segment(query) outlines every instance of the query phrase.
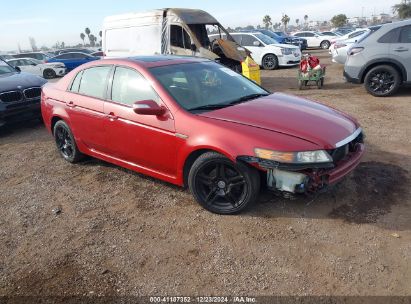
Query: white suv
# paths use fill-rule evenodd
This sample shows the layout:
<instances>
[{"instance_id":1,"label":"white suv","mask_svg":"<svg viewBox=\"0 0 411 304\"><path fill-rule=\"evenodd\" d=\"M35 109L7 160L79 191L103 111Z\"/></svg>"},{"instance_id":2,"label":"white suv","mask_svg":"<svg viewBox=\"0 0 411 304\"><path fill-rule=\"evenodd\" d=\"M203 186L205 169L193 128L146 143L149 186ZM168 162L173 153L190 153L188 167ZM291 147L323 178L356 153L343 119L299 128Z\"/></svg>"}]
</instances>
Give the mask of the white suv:
<instances>
[{"instance_id":1,"label":"white suv","mask_svg":"<svg viewBox=\"0 0 411 304\"><path fill-rule=\"evenodd\" d=\"M292 36L299 37L306 39L308 47L313 48L318 48L327 49L330 47L332 39L333 40L335 40L336 36L330 36L324 35L320 33L312 31L304 31L302 32L297 32L292 35Z\"/></svg>"},{"instance_id":2,"label":"white suv","mask_svg":"<svg viewBox=\"0 0 411 304\"><path fill-rule=\"evenodd\" d=\"M270 37L259 32L240 32L236 33L230 33L230 34L236 42L250 51L255 62L265 69L269 70L273 70L279 67L292 66L299 65L301 58L301 52L299 47L297 46L286 44L279 44ZM212 42L215 39L220 38L220 34L218 34L208 36ZM224 36L222 36L223 40Z\"/></svg>"}]
</instances>

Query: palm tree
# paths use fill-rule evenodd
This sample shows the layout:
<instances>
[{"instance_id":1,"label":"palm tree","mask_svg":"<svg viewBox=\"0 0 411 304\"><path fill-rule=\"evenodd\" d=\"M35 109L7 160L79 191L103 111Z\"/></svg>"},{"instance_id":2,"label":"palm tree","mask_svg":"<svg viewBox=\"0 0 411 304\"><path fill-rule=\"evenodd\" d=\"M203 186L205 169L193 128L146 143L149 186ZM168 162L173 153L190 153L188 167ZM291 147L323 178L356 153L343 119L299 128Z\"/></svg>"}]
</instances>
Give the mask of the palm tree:
<instances>
[{"instance_id":1,"label":"palm tree","mask_svg":"<svg viewBox=\"0 0 411 304\"><path fill-rule=\"evenodd\" d=\"M308 15L305 15L304 18L305 23L305 27L307 27Z\"/></svg>"},{"instance_id":2,"label":"palm tree","mask_svg":"<svg viewBox=\"0 0 411 304\"><path fill-rule=\"evenodd\" d=\"M399 4L397 4L393 6L393 12L397 14L400 19L406 19L411 17L411 4L409 1L405 0L404 0Z\"/></svg>"},{"instance_id":3,"label":"palm tree","mask_svg":"<svg viewBox=\"0 0 411 304\"><path fill-rule=\"evenodd\" d=\"M102 46L102 32L100 29L99 33L100 39L100 46Z\"/></svg>"},{"instance_id":4,"label":"palm tree","mask_svg":"<svg viewBox=\"0 0 411 304\"><path fill-rule=\"evenodd\" d=\"M81 40L82 38L83 44L84 46L84 43L85 35L86 34L82 33L80 35Z\"/></svg>"},{"instance_id":5,"label":"palm tree","mask_svg":"<svg viewBox=\"0 0 411 304\"><path fill-rule=\"evenodd\" d=\"M264 16L263 21L264 24L266 29L268 29L272 24L272 20L270 16L269 15L265 15L267 16Z\"/></svg>"},{"instance_id":6,"label":"palm tree","mask_svg":"<svg viewBox=\"0 0 411 304\"><path fill-rule=\"evenodd\" d=\"M287 24L289 23L290 19L290 17L289 16L285 14L285 16L284 14L281 20L284 25L284 31L287 32Z\"/></svg>"},{"instance_id":7,"label":"palm tree","mask_svg":"<svg viewBox=\"0 0 411 304\"><path fill-rule=\"evenodd\" d=\"M91 46L90 34L91 32L89 28L87 28L89 27L85 28L85 32L88 37L90 44Z\"/></svg>"},{"instance_id":8,"label":"palm tree","mask_svg":"<svg viewBox=\"0 0 411 304\"><path fill-rule=\"evenodd\" d=\"M297 26L298 27L300 19L299 21L298 17L295 21L295 22Z\"/></svg>"}]
</instances>

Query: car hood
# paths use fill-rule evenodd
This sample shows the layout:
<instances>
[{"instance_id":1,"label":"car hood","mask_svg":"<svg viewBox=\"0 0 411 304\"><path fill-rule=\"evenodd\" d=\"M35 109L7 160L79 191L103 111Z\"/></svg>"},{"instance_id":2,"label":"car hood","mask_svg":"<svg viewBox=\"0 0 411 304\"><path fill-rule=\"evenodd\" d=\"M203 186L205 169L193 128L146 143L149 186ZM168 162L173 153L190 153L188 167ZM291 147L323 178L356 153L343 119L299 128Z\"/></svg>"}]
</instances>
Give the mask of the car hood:
<instances>
[{"instance_id":1,"label":"car hood","mask_svg":"<svg viewBox=\"0 0 411 304\"><path fill-rule=\"evenodd\" d=\"M299 138L317 145L325 149L333 149L337 143L354 133L358 126L354 119L343 113L318 103L294 96L281 93L276 93L271 95L233 106L200 114L200 116L230 122L280 133Z\"/></svg>"},{"instance_id":2,"label":"car hood","mask_svg":"<svg viewBox=\"0 0 411 304\"><path fill-rule=\"evenodd\" d=\"M43 85L47 82L44 78L27 73L21 72L23 73L12 73L0 75L0 91L7 91L19 89L23 89L33 87L39 87Z\"/></svg>"}]
</instances>

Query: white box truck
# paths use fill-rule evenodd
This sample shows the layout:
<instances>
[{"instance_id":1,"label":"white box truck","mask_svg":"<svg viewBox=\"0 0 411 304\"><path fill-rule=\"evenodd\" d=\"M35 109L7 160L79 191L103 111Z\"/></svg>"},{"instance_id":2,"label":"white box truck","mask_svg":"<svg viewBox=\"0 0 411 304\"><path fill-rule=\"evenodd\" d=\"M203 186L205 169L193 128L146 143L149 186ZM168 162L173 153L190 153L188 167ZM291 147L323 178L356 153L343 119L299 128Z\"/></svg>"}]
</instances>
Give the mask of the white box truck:
<instances>
[{"instance_id":1,"label":"white box truck","mask_svg":"<svg viewBox=\"0 0 411 304\"><path fill-rule=\"evenodd\" d=\"M242 64L251 53L236 43L223 26L212 16L205 11L192 9L167 8L138 13L131 13L106 17L103 26L102 47L106 57L125 57L143 55L165 54L193 56L197 56L215 60L237 71L242 73ZM227 39L216 39L211 42L207 35L211 32L225 33Z\"/></svg>"}]
</instances>

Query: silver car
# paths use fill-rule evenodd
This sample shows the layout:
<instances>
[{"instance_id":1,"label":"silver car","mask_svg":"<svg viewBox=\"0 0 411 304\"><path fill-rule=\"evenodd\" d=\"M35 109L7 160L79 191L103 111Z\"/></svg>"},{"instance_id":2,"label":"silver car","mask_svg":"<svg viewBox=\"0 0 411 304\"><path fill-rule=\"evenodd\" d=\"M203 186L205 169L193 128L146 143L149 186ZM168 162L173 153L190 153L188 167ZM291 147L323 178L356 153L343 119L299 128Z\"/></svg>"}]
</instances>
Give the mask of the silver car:
<instances>
[{"instance_id":1,"label":"silver car","mask_svg":"<svg viewBox=\"0 0 411 304\"><path fill-rule=\"evenodd\" d=\"M393 94L397 91L401 84L411 83L411 19L379 26L371 27L369 32L355 43L348 51L347 61L345 62L344 73L345 78L350 82L357 83L364 83L365 88L370 94L380 97L389 96Z\"/></svg>"}]
</instances>

